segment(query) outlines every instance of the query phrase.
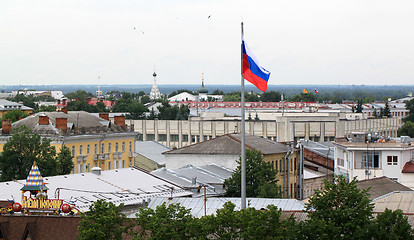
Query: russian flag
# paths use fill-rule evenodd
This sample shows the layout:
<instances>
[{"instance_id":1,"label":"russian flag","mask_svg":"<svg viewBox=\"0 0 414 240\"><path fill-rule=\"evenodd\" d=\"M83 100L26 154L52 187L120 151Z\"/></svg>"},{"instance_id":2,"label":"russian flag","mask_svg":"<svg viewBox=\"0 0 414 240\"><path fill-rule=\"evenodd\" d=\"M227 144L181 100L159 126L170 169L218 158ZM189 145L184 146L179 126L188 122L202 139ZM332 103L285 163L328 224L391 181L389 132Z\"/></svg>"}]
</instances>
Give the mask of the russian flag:
<instances>
[{"instance_id":1,"label":"russian flag","mask_svg":"<svg viewBox=\"0 0 414 240\"><path fill-rule=\"evenodd\" d=\"M264 92L266 92L267 88L267 84L270 74L270 72L260 66L258 61L251 50L249 48L245 42L243 37L242 44L242 74L244 74L244 79L255 85L258 89Z\"/></svg>"}]
</instances>

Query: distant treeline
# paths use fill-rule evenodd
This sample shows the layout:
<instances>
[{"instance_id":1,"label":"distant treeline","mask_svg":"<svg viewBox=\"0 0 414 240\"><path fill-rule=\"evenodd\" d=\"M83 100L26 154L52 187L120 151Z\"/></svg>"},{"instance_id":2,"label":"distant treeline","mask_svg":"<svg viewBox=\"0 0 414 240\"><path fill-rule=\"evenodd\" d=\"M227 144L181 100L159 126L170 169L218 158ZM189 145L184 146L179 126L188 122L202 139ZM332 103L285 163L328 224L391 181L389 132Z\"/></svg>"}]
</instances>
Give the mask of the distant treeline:
<instances>
[{"instance_id":1,"label":"distant treeline","mask_svg":"<svg viewBox=\"0 0 414 240\"><path fill-rule=\"evenodd\" d=\"M315 89L317 90L322 99L325 96L332 96L336 95L345 97L342 99L361 98L365 98L367 95L376 99L380 99L384 97L399 98L407 96L407 94L414 91L414 85L394 86L380 85L382 86L356 85L272 85L268 85L268 91L274 91L279 92L288 98L301 93L305 88L308 93L314 93ZM14 90L30 89L43 90L60 90L65 94L81 89L85 91L94 93L97 89L97 85L38 85L36 86L22 85L16 86L2 86L1 90L8 92ZM153 84L147 84L145 85L101 85L101 90L105 93L112 91L128 92L135 93L142 91L149 93ZM179 89L186 89L192 91L197 91L200 85L158 85L161 92L167 95ZM218 89L224 93L239 91L240 87L239 85L208 85L207 83L206 87L211 95L214 90ZM247 83L244 89L249 92L262 93L251 84Z\"/></svg>"}]
</instances>

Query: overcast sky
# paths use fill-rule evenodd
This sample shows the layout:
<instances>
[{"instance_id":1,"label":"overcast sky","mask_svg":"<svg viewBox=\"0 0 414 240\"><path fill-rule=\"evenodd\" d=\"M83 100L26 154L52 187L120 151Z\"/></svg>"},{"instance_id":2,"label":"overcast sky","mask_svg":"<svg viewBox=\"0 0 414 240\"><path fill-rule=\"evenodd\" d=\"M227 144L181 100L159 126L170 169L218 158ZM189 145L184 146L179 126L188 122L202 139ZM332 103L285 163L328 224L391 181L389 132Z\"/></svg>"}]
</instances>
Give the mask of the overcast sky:
<instances>
[{"instance_id":1,"label":"overcast sky","mask_svg":"<svg viewBox=\"0 0 414 240\"><path fill-rule=\"evenodd\" d=\"M219 84L240 84L240 21L244 21L245 39L259 60L261 65L271 72L269 85L342 84L393 85L414 84L414 1L410 0L300 0L203 0L44 0L0 0L0 82L5 85L28 84L98 84L98 75L102 84L152 84L152 75L155 65L158 84L200 84L203 72L206 85Z\"/></svg>"}]
</instances>

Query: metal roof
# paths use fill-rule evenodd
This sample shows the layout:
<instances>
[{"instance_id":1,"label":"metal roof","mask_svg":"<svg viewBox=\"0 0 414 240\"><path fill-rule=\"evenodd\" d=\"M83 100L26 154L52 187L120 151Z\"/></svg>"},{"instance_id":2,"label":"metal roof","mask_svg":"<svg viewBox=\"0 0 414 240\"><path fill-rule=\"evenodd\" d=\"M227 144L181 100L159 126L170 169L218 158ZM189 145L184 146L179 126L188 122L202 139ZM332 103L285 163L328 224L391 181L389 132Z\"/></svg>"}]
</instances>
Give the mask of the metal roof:
<instances>
[{"instance_id":1,"label":"metal roof","mask_svg":"<svg viewBox=\"0 0 414 240\"><path fill-rule=\"evenodd\" d=\"M196 189L206 186L207 195L214 196L222 195L226 192L223 187L224 181L232 175L232 171L223 167L213 164L197 167L192 165L188 165L177 169L171 170L165 168L157 169L150 173L154 175L176 184L180 186L185 189L193 189L193 197L198 197L204 194L203 191Z\"/></svg>"},{"instance_id":2,"label":"metal roof","mask_svg":"<svg viewBox=\"0 0 414 240\"><path fill-rule=\"evenodd\" d=\"M266 209L268 205L275 205L283 211L301 211L305 210L305 203L295 199L278 199L256 198L247 198L246 201L247 207L251 207L257 209L257 210ZM170 201L169 198L152 198L148 206L148 207L152 209L156 209L156 207L164 203L169 204L179 204L184 207L191 210L191 214L195 217L200 217L204 216L204 198L174 198ZM236 205L235 211L241 209L241 198L225 198L221 197L219 198L208 198L206 202L206 215L210 215L215 214L217 210L222 208L225 203L230 201ZM135 214L132 214L127 217L134 218Z\"/></svg>"},{"instance_id":3,"label":"metal roof","mask_svg":"<svg viewBox=\"0 0 414 240\"><path fill-rule=\"evenodd\" d=\"M163 154L219 154L240 155L241 149L241 134L227 134L212 139L195 144L187 146L177 149L166 152ZM265 155L267 154L286 153L287 151L287 146L281 143L279 143L260 137L246 134L246 147L250 149L254 149L258 151Z\"/></svg>"},{"instance_id":4,"label":"metal roof","mask_svg":"<svg viewBox=\"0 0 414 240\"><path fill-rule=\"evenodd\" d=\"M155 162L160 165L165 165L165 159L166 157L161 153L171 150L171 148L169 148L155 141L136 141L135 146L136 153L142 156Z\"/></svg>"},{"instance_id":5,"label":"metal roof","mask_svg":"<svg viewBox=\"0 0 414 240\"><path fill-rule=\"evenodd\" d=\"M79 130L84 127L87 128L101 126L109 126L110 122L84 111L71 111L67 113L61 112L43 112L37 113L33 115L20 120L12 124L13 128L19 127L24 125L32 130L33 132L41 134L60 134L56 127L56 118L67 118L67 124L73 124L79 128ZM39 125L39 116L49 116L49 125Z\"/></svg>"},{"instance_id":6,"label":"metal roof","mask_svg":"<svg viewBox=\"0 0 414 240\"><path fill-rule=\"evenodd\" d=\"M49 189L48 193L48 197L52 199L57 198L58 191L60 198L67 202L73 202L77 208L83 211L87 211L92 203L100 198L118 205L122 203L126 205L136 205L155 197L170 197L168 196L178 197L189 196L191 193L170 182L161 179L137 168L125 168L103 171L100 175L92 173L85 173L55 176L43 178ZM17 202L21 202L20 198L21 194L20 188L24 185L25 180L15 180L17 181L0 182L0 199L5 200L14 200Z\"/></svg>"},{"instance_id":7,"label":"metal roof","mask_svg":"<svg viewBox=\"0 0 414 240\"><path fill-rule=\"evenodd\" d=\"M393 192L392 192L374 199L371 202L375 204L374 208L374 212L384 212L386 208L387 208L391 210L401 209L404 213L414 213L414 191L395 191Z\"/></svg>"},{"instance_id":8,"label":"metal roof","mask_svg":"<svg viewBox=\"0 0 414 240\"><path fill-rule=\"evenodd\" d=\"M369 188L370 199L375 199L395 191L412 191L410 188L403 185L385 176L382 177L369 179L367 180L362 180L357 183L358 188L362 189L366 189Z\"/></svg>"},{"instance_id":9,"label":"metal roof","mask_svg":"<svg viewBox=\"0 0 414 240\"><path fill-rule=\"evenodd\" d=\"M304 148L317 154L326 158L327 157L332 160L334 160L334 154L335 150L334 149L335 145L331 142L315 142L308 140L303 140L301 142Z\"/></svg>"}]
</instances>

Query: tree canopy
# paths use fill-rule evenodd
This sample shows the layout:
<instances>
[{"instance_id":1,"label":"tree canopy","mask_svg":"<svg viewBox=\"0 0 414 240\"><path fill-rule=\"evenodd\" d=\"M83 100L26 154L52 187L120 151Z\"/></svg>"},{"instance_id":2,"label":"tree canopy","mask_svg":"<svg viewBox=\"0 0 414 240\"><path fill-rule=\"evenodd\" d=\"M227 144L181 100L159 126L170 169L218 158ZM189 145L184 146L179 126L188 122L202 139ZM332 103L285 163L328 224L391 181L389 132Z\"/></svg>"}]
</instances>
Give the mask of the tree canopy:
<instances>
[{"instance_id":1,"label":"tree canopy","mask_svg":"<svg viewBox=\"0 0 414 240\"><path fill-rule=\"evenodd\" d=\"M62 147L61 151L57 155L55 147L50 145L51 140L44 138L37 134L32 133L32 131L24 126L23 127L17 128L13 130L13 134L4 145L3 150L0 156L0 167L1 175L0 177L1 181L9 181L15 179L22 179L26 178L35 160L43 176L52 176L56 175L69 174L73 167L72 157L70 154L70 150L66 147Z\"/></svg>"},{"instance_id":2,"label":"tree canopy","mask_svg":"<svg viewBox=\"0 0 414 240\"><path fill-rule=\"evenodd\" d=\"M373 206L370 202L368 190L360 190L357 186L357 182L356 178L349 182L344 176L336 176L331 184L325 180L325 185L323 189L315 193L310 199L306 207L307 209L309 221L307 221L304 229L307 229L306 235L308 235L308 239L366 239L369 235L369 225L372 218L373 210ZM318 226L317 231L314 230Z\"/></svg>"},{"instance_id":3,"label":"tree canopy","mask_svg":"<svg viewBox=\"0 0 414 240\"><path fill-rule=\"evenodd\" d=\"M81 213L81 220L78 227L80 240L106 240L108 239L121 240L123 234L127 234L133 226L128 218L121 211L123 207L123 203L117 206L110 202L106 202L101 199L91 204L89 211L85 213Z\"/></svg>"},{"instance_id":4,"label":"tree canopy","mask_svg":"<svg viewBox=\"0 0 414 240\"><path fill-rule=\"evenodd\" d=\"M413 138L414 138L414 123L410 121L406 121L402 127L398 129L398 136L409 136Z\"/></svg>"},{"instance_id":5,"label":"tree canopy","mask_svg":"<svg viewBox=\"0 0 414 240\"><path fill-rule=\"evenodd\" d=\"M270 163L264 162L263 158L261 153L254 150L246 149L246 153L245 157L246 163L246 197L255 197L274 198L281 197L281 187L277 183L276 176L277 170L273 169ZM239 158L237 167L234 171L231 177L225 180L226 192L227 190L226 196L231 197L241 197L241 161Z\"/></svg>"}]
</instances>

